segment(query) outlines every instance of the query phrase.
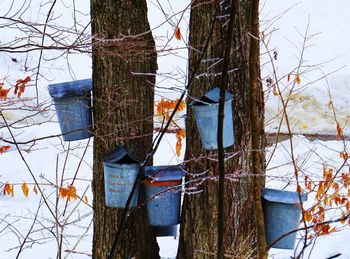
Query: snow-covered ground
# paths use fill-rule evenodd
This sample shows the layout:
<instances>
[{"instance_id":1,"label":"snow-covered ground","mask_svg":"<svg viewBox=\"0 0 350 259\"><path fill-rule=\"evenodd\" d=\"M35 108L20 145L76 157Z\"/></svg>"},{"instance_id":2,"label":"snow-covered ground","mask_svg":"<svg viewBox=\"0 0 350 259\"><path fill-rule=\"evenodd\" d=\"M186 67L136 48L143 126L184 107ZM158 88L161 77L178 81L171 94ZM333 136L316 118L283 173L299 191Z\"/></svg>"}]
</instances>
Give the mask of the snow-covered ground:
<instances>
[{"instance_id":1,"label":"snow-covered ground","mask_svg":"<svg viewBox=\"0 0 350 259\"><path fill-rule=\"evenodd\" d=\"M261 31L265 32L268 49L277 53L277 60L274 61L281 89L286 89L291 89L292 83L287 81L287 75L292 73L291 78L293 80L298 68L299 62L302 56L302 61L299 72L301 81L300 85L297 84L292 94L289 108L292 127L294 132L332 134L336 133L336 129L332 110L327 106L330 100L329 89L337 114L337 118L347 134L349 134L349 97L345 94L350 86L350 39L348 29L346 25L350 23L350 17L344 9L350 4L345 0L340 0L333 3L323 0L319 1L267 0L261 10ZM276 132L281 117L275 118L276 114L280 112L282 108L277 98L271 94L267 100L266 109L266 131ZM273 75L272 66L264 65L263 70L263 76ZM262 64L268 60L267 55L263 55ZM266 47L262 46L262 53L266 53ZM286 132L285 124L282 124L282 131ZM304 51L303 51L304 38L306 39ZM289 91L286 90L285 97Z\"/></svg>"},{"instance_id":2,"label":"snow-covered ground","mask_svg":"<svg viewBox=\"0 0 350 259\"><path fill-rule=\"evenodd\" d=\"M335 2L310 0L295 1L268 0L262 3L261 21L262 29L267 36L273 30L268 46L270 50L277 51L276 70L280 85L286 94L291 85L286 76L291 72L293 81L298 65L303 38L308 27L306 47L300 72L301 82L291 96L289 112L293 133L336 134L336 125L333 113L329 105L329 89L336 112L337 120L345 133L349 134L349 97L346 93L350 86L350 70L348 66L350 62L350 38L347 32L350 18L348 11L350 4L345 0L339 0ZM69 258L90 258L92 237L92 195L91 191L92 163L92 141L71 142L70 148L58 138L50 138L36 142L30 152L23 151L24 158L32 172L40 182L53 214L57 215L60 223L66 222L64 229L63 250L72 250L80 253L63 253ZM15 185L14 197L0 195L0 259L15 258L22 241L31 230L20 258L56 258L57 244L55 237L61 230L55 228L54 219L46 204L33 191L33 180L28 169L13 145L10 150L0 156L0 183L8 182ZM184 42L171 38L178 22L183 35L187 34L188 13L182 17L180 11L185 9L189 1L175 1L170 9L169 1L163 1L163 10L172 18L163 24L165 17L159 9L158 1L151 0L149 4L149 16L158 48L179 48L171 53L161 52L158 61L160 74L157 79L157 99L165 96L173 98L178 95L178 89L184 87L187 64L187 54ZM300 135L293 138L295 156L302 171L317 179L322 178L324 165L337 169L343 161L339 156L347 144L339 141L310 141ZM267 154L268 166L267 187L296 189L288 140L278 144L270 160L274 147L270 147ZM68 58L73 71L68 70L66 57L58 61L46 63L42 71L48 80L55 82L71 80L72 76L76 79L91 77L91 66L88 54ZM316 244L307 249L306 254L312 253L310 258L326 258L341 252L340 258L350 258L349 239L349 227L337 232L318 238ZM87 196L88 204L78 200L69 203L66 213L62 215L66 204L61 198L56 206L56 190L53 186L63 178L65 185L70 183L77 171L77 178L75 184L78 195ZM17 141L26 141L59 133L58 123L45 123L34 127L16 129L14 133ZM167 134L154 160L156 164L175 164L180 161L175 154L175 138L173 134ZM266 131L276 132L280 120L274 116L281 111L281 105L277 97L266 91L268 96L266 110ZM0 63L4 69L0 71L2 77L10 82L26 74L22 65L10 61L13 56L0 54ZM166 258L173 258L176 254L177 240L171 237L158 239L161 246L161 255ZM85 0L76 0L77 5L85 8L77 17L81 24L87 23L88 5ZM294 251L271 249L270 258L290 258ZM37 6L29 13L42 23L40 14L46 13L48 6ZM41 99L48 99L46 88L48 81L41 79ZM21 185L24 181L29 185L30 191L28 199L22 195ZM263 68L263 77L272 76L272 67L266 64ZM2 39L13 36L15 32L5 33L3 28L0 32ZM314 196L310 195L306 204L306 209L314 203ZM11 137L6 129L2 129L0 135L6 138ZM33 62L38 59L35 55L28 55L29 59ZM80 160L88 143L89 146L81 164ZM22 114L7 114L13 120ZM34 96L35 90L26 91L27 96ZM71 16L66 16L59 18L68 22ZM334 218L334 212L330 210L327 217ZM0 6L9 5L4 1L0 1ZM23 61L26 56L15 57ZM21 147L29 148L32 142ZM262 55L262 61L267 60L266 55ZM282 124L282 132L287 130ZM166 91L161 87L172 88ZM262 46L262 53L267 51ZM7 9L1 8L5 14ZM61 16L57 10L57 17Z\"/></svg>"}]
</instances>

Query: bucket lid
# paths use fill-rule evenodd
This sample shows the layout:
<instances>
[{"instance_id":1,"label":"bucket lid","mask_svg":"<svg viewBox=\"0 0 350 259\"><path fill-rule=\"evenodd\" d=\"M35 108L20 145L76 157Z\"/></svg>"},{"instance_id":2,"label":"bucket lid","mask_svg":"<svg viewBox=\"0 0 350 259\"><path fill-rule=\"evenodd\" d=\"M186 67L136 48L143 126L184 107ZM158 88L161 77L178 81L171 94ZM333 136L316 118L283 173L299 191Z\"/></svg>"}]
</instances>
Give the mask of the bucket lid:
<instances>
[{"instance_id":1,"label":"bucket lid","mask_svg":"<svg viewBox=\"0 0 350 259\"><path fill-rule=\"evenodd\" d=\"M49 93L52 98L60 98L72 96L80 96L85 94L91 91L92 89L92 79L85 79L83 80L78 80L72 81L53 84L50 84L48 87Z\"/></svg>"},{"instance_id":2,"label":"bucket lid","mask_svg":"<svg viewBox=\"0 0 350 259\"><path fill-rule=\"evenodd\" d=\"M140 163L140 161L135 155L130 153L126 148L119 146L115 149L115 150L105 155L103 161L107 163L129 164L136 164Z\"/></svg>"},{"instance_id":3,"label":"bucket lid","mask_svg":"<svg viewBox=\"0 0 350 259\"><path fill-rule=\"evenodd\" d=\"M150 178L154 181L160 182L161 181L174 181L182 179L185 176L186 172L183 165L176 165L172 166L170 165L168 166L146 166L145 169L145 176Z\"/></svg>"},{"instance_id":4,"label":"bucket lid","mask_svg":"<svg viewBox=\"0 0 350 259\"><path fill-rule=\"evenodd\" d=\"M277 202L287 204L298 204L299 202L299 196L297 192L295 192L280 190L265 188L262 195L264 199L273 202ZM304 193L303 192L301 196L303 202L307 200L307 195Z\"/></svg>"},{"instance_id":5,"label":"bucket lid","mask_svg":"<svg viewBox=\"0 0 350 259\"><path fill-rule=\"evenodd\" d=\"M215 104L219 103L220 95L220 88L217 87L208 92L198 100L195 100L189 103L189 105L202 105L207 103L211 104ZM233 94L227 91L225 91L225 102L229 101L233 99Z\"/></svg>"}]
</instances>

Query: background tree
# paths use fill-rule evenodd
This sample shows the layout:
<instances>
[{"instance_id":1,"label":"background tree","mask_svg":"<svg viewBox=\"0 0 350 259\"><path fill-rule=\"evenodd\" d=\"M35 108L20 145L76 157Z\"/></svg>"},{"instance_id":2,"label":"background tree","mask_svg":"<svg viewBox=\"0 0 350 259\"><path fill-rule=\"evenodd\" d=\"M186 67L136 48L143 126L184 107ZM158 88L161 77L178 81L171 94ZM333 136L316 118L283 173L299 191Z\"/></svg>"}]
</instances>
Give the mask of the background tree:
<instances>
[{"instance_id":1,"label":"background tree","mask_svg":"<svg viewBox=\"0 0 350 259\"><path fill-rule=\"evenodd\" d=\"M224 47L228 37L232 37L232 44L230 48L229 81L225 88L234 93L234 122L235 143L234 147L226 150L228 157L226 164L225 201L225 212L223 216L225 220L224 244L225 254L231 257L245 258L266 257L262 210L260 196L261 189L264 184L264 174L265 166L264 149L265 145L264 128L264 102L262 86L260 79L258 11L259 2L255 0L239 1L215 1L197 0L192 3L190 23L190 48L189 75L195 70L198 60L202 58L202 51L204 51L204 56L199 69L188 93L192 97L199 97L209 90L220 84L223 64ZM191 184L185 185L190 189L197 188L201 191L193 195L185 195L180 236L179 258L212 258L217 249L217 232L216 225L218 216L217 197L218 186L217 181L218 169L217 162L210 159L195 159L187 165L191 174L185 179ZM189 110L186 125L187 136L185 160L197 158L205 152L206 156L216 158L216 153L203 151L192 113ZM231 4L234 5L234 30L232 35L227 35L228 18ZM208 38L209 46L203 50Z\"/></svg>"},{"instance_id":2,"label":"background tree","mask_svg":"<svg viewBox=\"0 0 350 259\"><path fill-rule=\"evenodd\" d=\"M122 144L143 160L152 145L153 121L153 101L155 76L150 74L154 74L157 68L155 46L147 18L147 6L145 0L131 1L110 1L91 0L91 12L93 43L93 72L94 114L95 126L93 182L94 204L93 258L105 258L114 240L118 222L122 214L122 209L115 209L107 208L105 204L104 185L102 158L103 154ZM127 225L115 253L115 258L130 258L134 256L138 258L158 258L158 248L154 234L148 224L146 211L142 208L133 213L128 219ZM132 73L149 73L143 76Z\"/></svg>"}]
</instances>

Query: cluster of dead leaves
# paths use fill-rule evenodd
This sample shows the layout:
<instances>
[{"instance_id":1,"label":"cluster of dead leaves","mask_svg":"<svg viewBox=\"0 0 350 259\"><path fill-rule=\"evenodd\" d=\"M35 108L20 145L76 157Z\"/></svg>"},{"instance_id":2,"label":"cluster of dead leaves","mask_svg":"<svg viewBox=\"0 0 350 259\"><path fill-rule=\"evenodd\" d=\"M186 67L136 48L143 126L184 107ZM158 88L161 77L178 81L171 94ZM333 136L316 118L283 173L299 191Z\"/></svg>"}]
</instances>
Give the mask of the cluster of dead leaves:
<instances>
[{"instance_id":1,"label":"cluster of dead leaves","mask_svg":"<svg viewBox=\"0 0 350 259\"><path fill-rule=\"evenodd\" d=\"M300 74L295 74L294 77L295 75L294 81L295 79L295 84L296 82L299 86L301 82ZM291 78L291 76L293 75L289 74L287 76L287 81L290 82Z\"/></svg>"},{"instance_id":2,"label":"cluster of dead leaves","mask_svg":"<svg viewBox=\"0 0 350 259\"><path fill-rule=\"evenodd\" d=\"M76 187L75 187L72 185L67 185L67 187L60 187L59 192L59 196L64 199L65 198L67 198L68 203L69 202L73 199L76 200L80 197L78 197ZM84 202L88 204L88 198L86 194L84 197Z\"/></svg>"},{"instance_id":3,"label":"cluster of dead leaves","mask_svg":"<svg viewBox=\"0 0 350 259\"><path fill-rule=\"evenodd\" d=\"M162 98L157 104L156 102L156 107L157 115L161 115L165 117L166 120L169 120L170 116L170 112L173 111L180 99L170 100ZM184 101L181 101L177 110L177 111L181 111L185 109L186 106Z\"/></svg>"},{"instance_id":4,"label":"cluster of dead leaves","mask_svg":"<svg viewBox=\"0 0 350 259\"><path fill-rule=\"evenodd\" d=\"M59 196L62 198L67 198L68 203L73 198L75 200L77 200L78 197L76 192L76 188L72 185L67 185L67 187L61 187L59 190Z\"/></svg>"},{"instance_id":5,"label":"cluster of dead leaves","mask_svg":"<svg viewBox=\"0 0 350 259\"><path fill-rule=\"evenodd\" d=\"M20 98L23 93L24 93L26 85L31 81L31 79L28 75L26 78L17 80L15 85L14 94L17 95L18 98ZM12 88L4 89L3 90L4 83L0 83L0 100L4 100L4 101L8 99L8 95L11 89Z\"/></svg>"},{"instance_id":6,"label":"cluster of dead leaves","mask_svg":"<svg viewBox=\"0 0 350 259\"><path fill-rule=\"evenodd\" d=\"M75 187L72 185L67 185L67 187L63 187L59 188L59 197L64 198L62 199L66 198L69 203L72 199L77 200L78 198L77 192ZM6 196L6 195L14 197L15 189L14 184L6 183L3 188L3 195ZM23 182L21 185L22 192L25 197L29 196L30 189L27 183ZM38 189L36 185L34 184L32 191L36 194L38 194ZM84 198L84 202L88 204L88 198L85 194Z\"/></svg>"},{"instance_id":7,"label":"cluster of dead leaves","mask_svg":"<svg viewBox=\"0 0 350 259\"><path fill-rule=\"evenodd\" d=\"M179 99L171 100L166 99L162 98L159 102L155 104L156 108L156 115L159 115L164 116L165 120L169 121L170 116L170 112L174 110L178 103L180 104L179 105L177 111L182 111L185 109L186 105L184 101L179 102ZM182 141L185 137L185 132L183 129L179 128L176 132L176 136L177 140L176 145L176 156L180 156L182 145Z\"/></svg>"},{"instance_id":8,"label":"cluster of dead leaves","mask_svg":"<svg viewBox=\"0 0 350 259\"><path fill-rule=\"evenodd\" d=\"M13 197L14 195L14 185L12 184L6 183L3 188L3 196L8 195ZM28 197L30 189L29 189L28 185L24 182L21 186L22 191L25 197ZM32 190L36 195L38 192L36 185L34 185Z\"/></svg>"},{"instance_id":9,"label":"cluster of dead leaves","mask_svg":"<svg viewBox=\"0 0 350 259\"><path fill-rule=\"evenodd\" d=\"M316 191L316 197L317 205L308 210L303 212L303 216L306 221L313 224L313 231L318 236L326 235L338 231L334 226L333 228L328 224L323 223L326 219L326 210L333 208L341 209L342 218L341 223L346 225L346 221L350 226L350 219L347 221L347 217L350 213L350 172L344 173L339 177L334 173L332 168L328 168L324 167L323 172L323 179L316 184L307 176L305 176L305 189L311 192ZM341 157L347 157L347 154L342 154ZM313 234L308 236L312 239Z\"/></svg>"},{"instance_id":10,"label":"cluster of dead leaves","mask_svg":"<svg viewBox=\"0 0 350 259\"><path fill-rule=\"evenodd\" d=\"M271 77L268 77L266 80L267 87L272 89L274 96L276 96L280 95L279 90L276 83ZM300 74L295 74L294 76L294 80L297 85L300 85L301 83L301 81ZM287 81L290 82L291 80L292 75L291 73L287 75Z\"/></svg>"},{"instance_id":11,"label":"cluster of dead leaves","mask_svg":"<svg viewBox=\"0 0 350 259\"><path fill-rule=\"evenodd\" d=\"M16 81L14 94L18 96L19 97L21 97L22 93L24 93L26 85L27 85L27 83L31 81L31 79L28 75L25 79L19 79Z\"/></svg>"}]
</instances>

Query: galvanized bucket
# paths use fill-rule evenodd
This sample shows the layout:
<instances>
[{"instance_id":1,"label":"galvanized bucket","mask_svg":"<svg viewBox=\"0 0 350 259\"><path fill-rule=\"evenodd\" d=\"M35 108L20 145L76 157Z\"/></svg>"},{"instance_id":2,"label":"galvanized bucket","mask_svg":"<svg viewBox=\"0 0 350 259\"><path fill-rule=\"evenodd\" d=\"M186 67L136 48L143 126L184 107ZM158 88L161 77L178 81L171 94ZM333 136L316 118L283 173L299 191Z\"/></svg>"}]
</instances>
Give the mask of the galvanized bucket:
<instances>
[{"instance_id":1,"label":"galvanized bucket","mask_svg":"<svg viewBox=\"0 0 350 259\"><path fill-rule=\"evenodd\" d=\"M105 156L103 164L104 168L105 196L106 205L109 207L118 208L125 208L127 201L137 177L140 167L139 160L129 153L126 149L122 148L117 148L115 151ZM139 185L137 187L130 204L130 207L134 207L137 205L139 190Z\"/></svg>"},{"instance_id":2,"label":"galvanized bucket","mask_svg":"<svg viewBox=\"0 0 350 259\"><path fill-rule=\"evenodd\" d=\"M301 212L299 206L299 197L297 192L284 191L265 188L263 195L263 209L264 213L265 225L266 240L268 245L270 245L285 234L289 232L298 228L300 221L301 216ZM273 245L272 248L290 249L294 249L296 238L297 231L284 237ZM305 202L307 198L306 194L302 194L302 200Z\"/></svg>"},{"instance_id":3,"label":"galvanized bucket","mask_svg":"<svg viewBox=\"0 0 350 259\"><path fill-rule=\"evenodd\" d=\"M49 92L53 100L55 107L57 116L64 141L71 141L84 139L92 137L92 120L91 101L92 79L87 79L85 80L81 80L49 85Z\"/></svg>"},{"instance_id":4,"label":"galvanized bucket","mask_svg":"<svg viewBox=\"0 0 350 259\"><path fill-rule=\"evenodd\" d=\"M218 112L219 105L220 88L214 88L214 89L205 94L203 97L196 101L192 101L189 105L192 107L197 125L200 135L203 149L208 150L216 150L218 146L217 145ZM223 139L224 148L232 146L234 143L234 130L232 110L233 95L227 91L225 94L224 118Z\"/></svg>"},{"instance_id":5,"label":"galvanized bucket","mask_svg":"<svg viewBox=\"0 0 350 259\"><path fill-rule=\"evenodd\" d=\"M180 223L181 198L182 178L186 174L181 166L147 166L145 169L146 180L144 181L147 203L147 209L149 224L155 226L165 226L176 225ZM173 235L177 230L172 228L168 229L160 228L159 231L163 237L167 233Z\"/></svg>"}]
</instances>

